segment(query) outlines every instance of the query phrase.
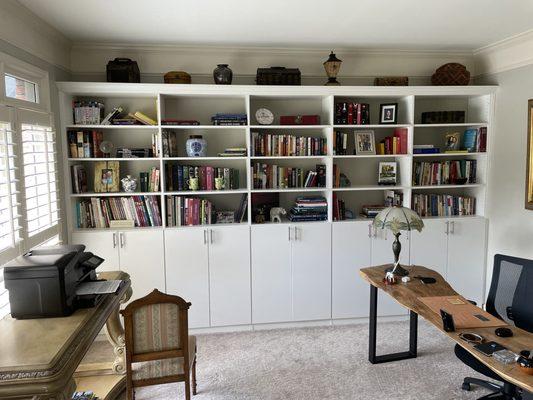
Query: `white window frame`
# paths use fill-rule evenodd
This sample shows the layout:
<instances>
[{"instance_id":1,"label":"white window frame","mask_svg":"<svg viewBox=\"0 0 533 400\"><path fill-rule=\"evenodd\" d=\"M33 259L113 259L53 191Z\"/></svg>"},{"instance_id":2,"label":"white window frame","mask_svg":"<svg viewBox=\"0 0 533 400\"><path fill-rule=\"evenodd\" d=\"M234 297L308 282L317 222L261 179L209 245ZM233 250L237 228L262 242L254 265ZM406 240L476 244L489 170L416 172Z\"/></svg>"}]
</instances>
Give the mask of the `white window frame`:
<instances>
[{"instance_id":1,"label":"white window frame","mask_svg":"<svg viewBox=\"0 0 533 400\"><path fill-rule=\"evenodd\" d=\"M4 53L0 52L0 103L17 108L25 108L38 111L50 113L50 97L49 76L48 72L27 63L19 60ZM5 89L5 73L31 82L37 84L37 103L13 98L6 96Z\"/></svg>"}]
</instances>

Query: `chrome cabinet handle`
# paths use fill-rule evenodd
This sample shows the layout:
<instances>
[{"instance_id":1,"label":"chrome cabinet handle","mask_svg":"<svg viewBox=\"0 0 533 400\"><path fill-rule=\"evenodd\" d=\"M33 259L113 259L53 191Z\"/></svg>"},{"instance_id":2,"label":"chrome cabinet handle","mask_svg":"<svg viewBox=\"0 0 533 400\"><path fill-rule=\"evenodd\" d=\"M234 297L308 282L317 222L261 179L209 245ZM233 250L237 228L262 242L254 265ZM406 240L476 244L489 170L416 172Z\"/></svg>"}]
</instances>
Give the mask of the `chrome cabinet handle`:
<instances>
[{"instance_id":1,"label":"chrome cabinet handle","mask_svg":"<svg viewBox=\"0 0 533 400\"><path fill-rule=\"evenodd\" d=\"M210 244L213 244L213 230L211 229L209 229L210 237Z\"/></svg>"},{"instance_id":2,"label":"chrome cabinet handle","mask_svg":"<svg viewBox=\"0 0 533 400\"><path fill-rule=\"evenodd\" d=\"M113 248L116 248L117 244L117 241L116 234L114 231L113 236Z\"/></svg>"},{"instance_id":3,"label":"chrome cabinet handle","mask_svg":"<svg viewBox=\"0 0 533 400\"><path fill-rule=\"evenodd\" d=\"M120 243L120 247L123 248L125 245L124 235L121 231L119 234Z\"/></svg>"},{"instance_id":4,"label":"chrome cabinet handle","mask_svg":"<svg viewBox=\"0 0 533 400\"><path fill-rule=\"evenodd\" d=\"M294 240L297 241L298 239L298 228L296 227L294 227ZM301 239L301 234L300 237Z\"/></svg>"},{"instance_id":5,"label":"chrome cabinet handle","mask_svg":"<svg viewBox=\"0 0 533 400\"><path fill-rule=\"evenodd\" d=\"M288 226L288 241L291 241L291 228L292 227Z\"/></svg>"},{"instance_id":6,"label":"chrome cabinet handle","mask_svg":"<svg viewBox=\"0 0 533 400\"><path fill-rule=\"evenodd\" d=\"M453 234L455 233L455 221L451 221L451 228L450 233Z\"/></svg>"},{"instance_id":7,"label":"chrome cabinet handle","mask_svg":"<svg viewBox=\"0 0 533 400\"><path fill-rule=\"evenodd\" d=\"M449 235L448 234L450 233L449 226L450 222L448 221L446 221L446 227L445 234Z\"/></svg>"},{"instance_id":8,"label":"chrome cabinet handle","mask_svg":"<svg viewBox=\"0 0 533 400\"><path fill-rule=\"evenodd\" d=\"M203 237L204 245L207 245L207 229L204 229L203 232Z\"/></svg>"},{"instance_id":9,"label":"chrome cabinet handle","mask_svg":"<svg viewBox=\"0 0 533 400\"><path fill-rule=\"evenodd\" d=\"M368 237L371 238L372 238L372 224L368 224Z\"/></svg>"}]
</instances>

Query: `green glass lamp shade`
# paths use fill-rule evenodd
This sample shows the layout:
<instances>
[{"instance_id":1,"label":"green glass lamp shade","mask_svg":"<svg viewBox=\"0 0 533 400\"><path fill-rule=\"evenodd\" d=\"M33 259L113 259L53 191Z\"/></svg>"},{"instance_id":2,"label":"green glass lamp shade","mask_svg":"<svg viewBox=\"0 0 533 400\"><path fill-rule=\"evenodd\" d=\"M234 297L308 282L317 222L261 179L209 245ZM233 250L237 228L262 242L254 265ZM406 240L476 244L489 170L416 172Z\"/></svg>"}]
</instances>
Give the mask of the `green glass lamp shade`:
<instances>
[{"instance_id":1,"label":"green glass lamp shade","mask_svg":"<svg viewBox=\"0 0 533 400\"><path fill-rule=\"evenodd\" d=\"M385 271L394 275L404 276L408 275L408 271L400 266L399 260L401 249L401 244L399 240L402 231L407 231L416 230L421 232L424 226L424 223L418 214L409 208L397 206L394 206L383 209L374 219L373 226L378 228L391 230L395 237L395 240L392 245L394 256L394 266Z\"/></svg>"}]
</instances>

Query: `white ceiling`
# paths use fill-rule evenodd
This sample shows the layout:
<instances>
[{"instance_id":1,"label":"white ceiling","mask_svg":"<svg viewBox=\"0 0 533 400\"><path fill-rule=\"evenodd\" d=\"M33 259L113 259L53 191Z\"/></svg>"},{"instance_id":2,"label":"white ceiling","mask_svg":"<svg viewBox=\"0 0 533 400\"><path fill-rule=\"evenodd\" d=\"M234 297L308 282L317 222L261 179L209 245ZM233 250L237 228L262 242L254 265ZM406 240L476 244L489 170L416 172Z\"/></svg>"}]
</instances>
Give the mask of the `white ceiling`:
<instances>
[{"instance_id":1,"label":"white ceiling","mask_svg":"<svg viewBox=\"0 0 533 400\"><path fill-rule=\"evenodd\" d=\"M22 4L75 42L97 42L145 44L273 46L278 47L309 47L450 50L473 50L533 29L533 1L527 0L263 0L96 0L83 1L62 0L18 0Z\"/></svg>"}]
</instances>

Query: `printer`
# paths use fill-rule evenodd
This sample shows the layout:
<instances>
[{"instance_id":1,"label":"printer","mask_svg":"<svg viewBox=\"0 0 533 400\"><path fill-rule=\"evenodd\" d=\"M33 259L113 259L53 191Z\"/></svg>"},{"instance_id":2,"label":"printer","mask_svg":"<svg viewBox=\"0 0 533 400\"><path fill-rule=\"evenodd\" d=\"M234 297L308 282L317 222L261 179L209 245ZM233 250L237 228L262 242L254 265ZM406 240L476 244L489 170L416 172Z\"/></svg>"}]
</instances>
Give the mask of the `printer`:
<instances>
[{"instance_id":1,"label":"printer","mask_svg":"<svg viewBox=\"0 0 533 400\"><path fill-rule=\"evenodd\" d=\"M76 288L80 283L90 280L96 280L96 274L95 269L105 260L86 251L84 245L59 245L57 246L45 246L34 249L27 253L18 257L4 266L4 278L5 286L8 290L12 317L21 319L68 316L79 307L76 295Z\"/></svg>"}]
</instances>

